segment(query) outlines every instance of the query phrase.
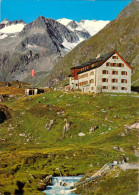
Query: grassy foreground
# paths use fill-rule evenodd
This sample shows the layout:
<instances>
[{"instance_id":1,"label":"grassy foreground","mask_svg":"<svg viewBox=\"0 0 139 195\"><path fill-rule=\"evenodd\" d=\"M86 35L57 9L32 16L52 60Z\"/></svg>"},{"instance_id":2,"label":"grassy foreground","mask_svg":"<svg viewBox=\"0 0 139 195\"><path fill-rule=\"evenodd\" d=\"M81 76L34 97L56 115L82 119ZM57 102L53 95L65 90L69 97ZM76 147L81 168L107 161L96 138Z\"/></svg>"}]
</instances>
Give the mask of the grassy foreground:
<instances>
[{"instance_id":1,"label":"grassy foreground","mask_svg":"<svg viewBox=\"0 0 139 195\"><path fill-rule=\"evenodd\" d=\"M47 93L30 97L17 97L9 98L2 103L1 107L5 107L6 111L7 120L0 124L0 193L9 192L13 195L18 187L17 186L17 180L24 184L24 194L42 194L41 189L46 188L42 180L48 175L77 175L95 171L102 167L106 163L111 163L114 161L123 161L124 158L130 163L135 163L139 160L135 155L135 151L137 148L137 130L133 129L127 132L125 125L129 125L133 123L137 120L139 113L138 107L139 105L138 97L134 97L130 95L120 95L114 96L110 94L97 94L99 95L89 94L71 93L56 91L51 91ZM126 194L128 192L127 183L121 179L121 185L125 190ZM111 180L111 182L104 182L108 186L113 186L113 189L116 189L115 180ZM69 126L69 128L65 130L63 128L67 122ZM86 194L82 188L79 193ZM135 187L133 192L137 192L137 188ZM133 178L131 173L129 179ZM103 191L105 195L105 185ZM109 194L108 188L106 193Z\"/></svg>"}]
</instances>

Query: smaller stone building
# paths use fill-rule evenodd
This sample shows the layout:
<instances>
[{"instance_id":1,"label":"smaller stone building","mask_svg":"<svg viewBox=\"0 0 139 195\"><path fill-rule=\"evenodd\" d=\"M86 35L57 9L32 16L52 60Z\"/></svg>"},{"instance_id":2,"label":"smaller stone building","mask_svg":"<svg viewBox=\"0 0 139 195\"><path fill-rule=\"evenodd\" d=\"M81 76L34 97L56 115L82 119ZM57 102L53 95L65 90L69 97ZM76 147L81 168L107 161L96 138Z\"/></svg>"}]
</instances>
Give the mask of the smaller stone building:
<instances>
[{"instance_id":1,"label":"smaller stone building","mask_svg":"<svg viewBox=\"0 0 139 195\"><path fill-rule=\"evenodd\" d=\"M26 88L25 90L25 94L26 96L33 95L38 95L36 94L44 93L44 89L32 88Z\"/></svg>"},{"instance_id":2,"label":"smaller stone building","mask_svg":"<svg viewBox=\"0 0 139 195\"><path fill-rule=\"evenodd\" d=\"M71 90L75 90L79 89L83 92L92 92L96 93L103 92L127 93L131 93L131 72L132 68L120 55L117 51L113 51L109 53L102 56L98 55L96 59L90 59L89 61L85 62L79 66L71 68L71 75L69 75L69 89Z\"/></svg>"}]
</instances>

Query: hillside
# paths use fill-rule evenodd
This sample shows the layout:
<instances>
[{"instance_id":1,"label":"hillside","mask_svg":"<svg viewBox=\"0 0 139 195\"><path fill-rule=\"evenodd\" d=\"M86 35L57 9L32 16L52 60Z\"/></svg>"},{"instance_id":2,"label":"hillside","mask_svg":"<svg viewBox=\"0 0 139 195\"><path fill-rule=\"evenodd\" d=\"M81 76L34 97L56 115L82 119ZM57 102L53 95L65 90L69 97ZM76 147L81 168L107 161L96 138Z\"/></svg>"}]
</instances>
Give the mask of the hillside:
<instances>
[{"instance_id":1,"label":"hillside","mask_svg":"<svg viewBox=\"0 0 139 195\"><path fill-rule=\"evenodd\" d=\"M138 118L138 96L126 94L113 96L112 94L107 94L91 95L76 93L71 93L56 91L51 91L44 94L27 97L10 97L1 103L0 109L3 113L0 117L6 116L0 120L0 191L3 195L5 191L13 194L17 188L17 181L23 183L25 194L43 194L39 191L46 188L43 179L48 175L76 175L85 174L90 171L93 172L101 168L106 163L111 163L116 160L116 161L121 162L126 161L130 163L137 163L138 159L137 154L138 141L137 136L137 129L135 128L128 129L128 126L135 123ZM128 182L123 182L124 192L128 193ZM133 192L137 192L136 183L132 182ZM127 175L130 181L133 173L129 176L127 172L123 174L125 178ZM112 180L113 191L116 190L115 180ZM136 174L133 179L137 180ZM120 176L116 181L120 181ZM87 189L81 189L85 191Z\"/></svg>"},{"instance_id":2,"label":"hillside","mask_svg":"<svg viewBox=\"0 0 139 195\"><path fill-rule=\"evenodd\" d=\"M115 20L111 22L103 29L98 33L92 37L85 41L81 43L74 49L69 53L62 58L56 65L51 74L47 79L49 82L45 81L44 84L48 83L52 85L58 84L62 81L65 80L70 73L70 68L78 65L84 62L84 61L88 61L91 58L95 58L97 54L101 54L102 55L106 53L110 52L114 50L117 50L126 61L128 61L133 68L132 82L136 80L137 80L139 71L139 60L138 62L139 56L138 48L139 40L138 34L139 30L139 2L135 0L133 0L119 15ZM69 81L65 81L61 83L64 84ZM134 85L138 85L137 81Z\"/></svg>"}]
</instances>

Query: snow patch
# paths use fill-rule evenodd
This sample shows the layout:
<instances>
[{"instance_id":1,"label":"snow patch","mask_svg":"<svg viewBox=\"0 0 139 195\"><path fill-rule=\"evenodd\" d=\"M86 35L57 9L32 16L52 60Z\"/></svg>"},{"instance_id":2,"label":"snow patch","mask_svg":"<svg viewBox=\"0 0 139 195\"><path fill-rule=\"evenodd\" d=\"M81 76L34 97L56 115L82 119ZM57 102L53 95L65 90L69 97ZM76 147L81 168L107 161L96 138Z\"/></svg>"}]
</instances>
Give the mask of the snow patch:
<instances>
[{"instance_id":1,"label":"snow patch","mask_svg":"<svg viewBox=\"0 0 139 195\"><path fill-rule=\"evenodd\" d=\"M0 30L0 33L7 33L8 34L13 33L17 33L22 31L25 25L26 24L13 24L9 26L6 26Z\"/></svg>"},{"instance_id":2,"label":"snow patch","mask_svg":"<svg viewBox=\"0 0 139 195\"><path fill-rule=\"evenodd\" d=\"M0 34L0 39L4 39L8 36L6 34L2 34L1 36Z\"/></svg>"},{"instance_id":3,"label":"snow patch","mask_svg":"<svg viewBox=\"0 0 139 195\"><path fill-rule=\"evenodd\" d=\"M95 35L95 34L105 27L110 21L106 21L98 20L99 21L93 20L81 20L79 23L81 27L88 31L91 36Z\"/></svg>"},{"instance_id":4,"label":"snow patch","mask_svg":"<svg viewBox=\"0 0 139 195\"><path fill-rule=\"evenodd\" d=\"M78 26L77 28L72 28L69 26L67 25L72 21L74 20L63 18L58 20L57 21L66 26L69 30L73 31L75 30L82 31L86 30L91 36L95 35L97 33L107 25L110 21L96 20L82 20L79 22L75 21Z\"/></svg>"},{"instance_id":5,"label":"snow patch","mask_svg":"<svg viewBox=\"0 0 139 195\"><path fill-rule=\"evenodd\" d=\"M63 18L62 19L58 19L57 21L66 26L67 24L68 26L68 22L69 23L74 20Z\"/></svg>"},{"instance_id":6,"label":"snow patch","mask_svg":"<svg viewBox=\"0 0 139 195\"><path fill-rule=\"evenodd\" d=\"M35 45L29 45L28 43L27 47L30 48L35 48L39 46Z\"/></svg>"},{"instance_id":7,"label":"snow patch","mask_svg":"<svg viewBox=\"0 0 139 195\"><path fill-rule=\"evenodd\" d=\"M80 37L79 36L79 41L73 43L69 42L63 37L63 41L62 45L64 46L66 50L70 51L71 50L75 47L81 42L84 40L86 39L84 39Z\"/></svg>"}]
</instances>

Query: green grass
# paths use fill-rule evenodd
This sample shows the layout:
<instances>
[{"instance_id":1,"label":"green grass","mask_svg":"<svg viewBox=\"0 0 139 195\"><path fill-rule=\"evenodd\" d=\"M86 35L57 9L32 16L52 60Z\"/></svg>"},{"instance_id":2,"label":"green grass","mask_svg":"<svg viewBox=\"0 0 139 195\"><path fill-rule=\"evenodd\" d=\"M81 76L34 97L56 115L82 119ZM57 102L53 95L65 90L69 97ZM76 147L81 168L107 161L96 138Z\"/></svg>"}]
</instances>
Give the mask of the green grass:
<instances>
[{"instance_id":1,"label":"green grass","mask_svg":"<svg viewBox=\"0 0 139 195\"><path fill-rule=\"evenodd\" d=\"M137 162L138 158L134 155L134 151L137 147L137 130L133 130L124 136L120 136L125 130L124 125L129 125L133 123L137 120L139 114L138 109L138 98L128 94L125 96L112 96L109 94L92 94L88 95L77 92L72 93L72 92L51 91L44 94L29 97L25 97L18 99L14 98L3 102L10 109L11 117L7 119L4 123L0 124L0 136L1 140L0 145L1 150L0 155L0 162L3 162L0 166L0 192L4 193L6 188L8 192L12 192L17 188L16 183L21 177L20 181L25 183L24 189L26 193L38 193L38 184L43 177L50 174L55 175L60 175L60 171L64 175L75 175L84 174L90 171L98 170L100 168L106 163L111 163L115 160L122 161L123 157L124 156L128 157L130 163ZM65 124L64 118L70 123L70 130L65 133L65 137L63 139L63 128ZM54 123L49 132L45 127L46 124L49 124L50 120L54 120ZM95 126L99 127L95 131L90 134L89 132L90 128ZM114 146L119 146L123 151L113 149ZM86 135L81 138L78 134L82 132ZM35 176L34 179L30 175Z\"/></svg>"}]
</instances>

